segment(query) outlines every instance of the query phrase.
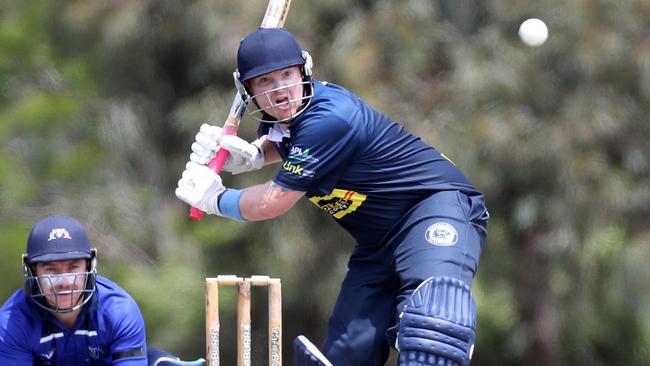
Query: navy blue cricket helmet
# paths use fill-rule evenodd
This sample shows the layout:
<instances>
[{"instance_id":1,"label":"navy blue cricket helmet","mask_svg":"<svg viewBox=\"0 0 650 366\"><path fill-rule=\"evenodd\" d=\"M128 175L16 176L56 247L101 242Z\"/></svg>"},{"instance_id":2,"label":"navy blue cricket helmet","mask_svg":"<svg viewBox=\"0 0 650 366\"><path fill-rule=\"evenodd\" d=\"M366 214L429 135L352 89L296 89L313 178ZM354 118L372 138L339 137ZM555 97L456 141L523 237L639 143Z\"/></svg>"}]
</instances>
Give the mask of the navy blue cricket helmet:
<instances>
[{"instance_id":1,"label":"navy blue cricket helmet","mask_svg":"<svg viewBox=\"0 0 650 366\"><path fill-rule=\"evenodd\" d=\"M96 250L92 248L85 229L77 220L67 216L51 216L43 219L34 225L28 237L26 252L23 256L24 288L25 295L33 300L35 304L46 310L59 313L66 313L79 308L87 303L92 297L96 288ZM38 263L74 260L85 259L87 263L85 271L72 273L52 274L38 276L35 269ZM73 284L80 283L79 288L68 287L60 293L57 287L62 283ZM61 305L66 299L78 299L66 306Z\"/></svg>"},{"instance_id":2,"label":"navy blue cricket helmet","mask_svg":"<svg viewBox=\"0 0 650 366\"><path fill-rule=\"evenodd\" d=\"M239 74L239 79L244 82L258 76L277 70L292 66L301 65L305 65L306 61L303 51L295 37L285 29L281 28L260 28L243 39L240 44L237 56L237 66Z\"/></svg>"},{"instance_id":3,"label":"navy blue cricket helmet","mask_svg":"<svg viewBox=\"0 0 650 366\"><path fill-rule=\"evenodd\" d=\"M260 28L243 39L240 44L237 56L237 70L235 74L235 83L244 101L252 99L258 108L249 110L249 115L261 122L272 123L291 123L296 116L306 109L313 95L312 78L312 60L308 52L303 50L294 36L284 28ZM260 109L255 97L262 96L270 92L252 96L246 82L254 78L274 71L283 69L292 66L300 66L302 75L303 94L298 96L292 96L286 103L301 102L301 107L291 116L280 121L270 116L268 108ZM293 85L286 85L280 88L287 88Z\"/></svg>"},{"instance_id":4,"label":"navy blue cricket helmet","mask_svg":"<svg viewBox=\"0 0 650 366\"><path fill-rule=\"evenodd\" d=\"M76 220L70 217L64 216L51 216L40 221L33 226L27 241L26 259L27 263L32 264L39 262L44 262L77 259L90 259L92 256L91 246L86 232L82 225Z\"/></svg>"}]
</instances>

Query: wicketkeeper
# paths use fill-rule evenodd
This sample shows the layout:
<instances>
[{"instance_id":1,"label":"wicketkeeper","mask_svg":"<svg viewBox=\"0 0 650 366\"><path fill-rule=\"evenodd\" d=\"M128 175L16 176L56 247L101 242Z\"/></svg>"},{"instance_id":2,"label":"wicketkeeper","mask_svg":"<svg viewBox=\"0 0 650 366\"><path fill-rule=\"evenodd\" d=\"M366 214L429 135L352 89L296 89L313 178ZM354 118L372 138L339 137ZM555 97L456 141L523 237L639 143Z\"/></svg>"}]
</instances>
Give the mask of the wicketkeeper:
<instances>
[{"instance_id":1,"label":"wicketkeeper","mask_svg":"<svg viewBox=\"0 0 650 366\"><path fill-rule=\"evenodd\" d=\"M83 365L104 366L114 365L127 366L171 366L176 365L199 366L204 364L203 358L192 362L180 361L177 357L153 348L147 348L144 320L137 304L129 294L112 281L97 274L96 265L97 261L96 250L92 248L85 229L77 220L66 216L52 216L39 221L32 229L27 241L27 249L23 259L25 287L16 291L0 309L0 366L79 366Z\"/></svg>"},{"instance_id":2,"label":"wicketkeeper","mask_svg":"<svg viewBox=\"0 0 650 366\"><path fill-rule=\"evenodd\" d=\"M312 60L288 31L277 29L258 29L243 40L238 50L236 79L245 100L250 100L249 112L260 121L259 138L251 143L232 135L223 135L219 127L204 124L196 136L189 162L178 183L176 194L181 200L208 213L242 221L266 220L282 215L304 196L334 218L356 241L322 349L325 356L336 366L384 365L392 345L400 350L399 365L468 365L474 348L476 311L471 288L487 233L488 214L482 195L451 161L427 144L341 86L312 78ZM268 164L281 163L279 171L271 181L241 189L225 188L220 177L206 166L221 147L231 151L223 169L235 174L259 169Z\"/></svg>"}]
</instances>

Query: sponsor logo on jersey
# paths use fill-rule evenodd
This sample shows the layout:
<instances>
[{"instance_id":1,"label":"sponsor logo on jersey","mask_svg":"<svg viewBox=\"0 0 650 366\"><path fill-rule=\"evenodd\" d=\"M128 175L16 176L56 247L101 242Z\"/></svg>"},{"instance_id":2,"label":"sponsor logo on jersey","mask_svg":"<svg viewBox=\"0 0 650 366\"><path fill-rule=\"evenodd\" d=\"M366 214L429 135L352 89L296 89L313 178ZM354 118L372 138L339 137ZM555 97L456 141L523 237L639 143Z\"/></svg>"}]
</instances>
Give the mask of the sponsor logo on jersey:
<instances>
[{"instance_id":1,"label":"sponsor logo on jersey","mask_svg":"<svg viewBox=\"0 0 650 366\"><path fill-rule=\"evenodd\" d=\"M298 146L292 146L289 154L287 159L295 163L302 162L314 163L320 160L314 157L310 153L310 148L303 149L302 147Z\"/></svg>"},{"instance_id":2,"label":"sponsor logo on jersey","mask_svg":"<svg viewBox=\"0 0 650 366\"><path fill-rule=\"evenodd\" d=\"M54 228L49 234L48 242L49 241L59 239L72 239L68 231L64 228Z\"/></svg>"},{"instance_id":3,"label":"sponsor logo on jersey","mask_svg":"<svg viewBox=\"0 0 650 366\"><path fill-rule=\"evenodd\" d=\"M360 207L365 200L367 196L360 193L348 190L334 189L328 196L314 196L309 198L310 200L324 211L328 213L337 219L341 219L346 215L355 211L359 207Z\"/></svg>"},{"instance_id":4,"label":"sponsor logo on jersey","mask_svg":"<svg viewBox=\"0 0 650 366\"><path fill-rule=\"evenodd\" d=\"M98 346L88 346L88 354L89 354L91 358L96 360L101 358L105 353L105 352L102 347Z\"/></svg>"},{"instance_id":5,"label":"sponsor logo on jersey","mask_svg":"<svg viewBox=\"0 0 650 366\"><path fill-rule=\"evenodd\" d=\"M283 164L283 169L293 174L297 175L302 176L304 169L301 165L296 165L290 161L286 160Z\"/></svg>"},{"instance_id":6,"label":"sponsor logo on jersey","mask_svg":"<svg viewBox=\"0 0 650 366\"><path fill-rule=\"evenodd\" d=\"M295 175L302 177L310 178L314 176L315 172L311 170L305 169L303 166L304 163L314 163L319 161L316 157L311 156L309 148L304 149L298 146L293 146L286 160L283 164L283 169L288 172Z\"/></svg>"},{"instance_id":7,"label":"sponsor logo on jersey","mask_svg":"<svg viewBox=\"0 0 650 366\"><path fill-rule=\"evenodd\" d=\"M56 351L56 348L52 348L48 353L42 353L41 356L43 358L46 360L51 360L53 357Z\"/></svg>"},{"instance_id":8,"label":"sponsor logo on jersey","mask_svg":"<svg viewBox=\"0 0 650 366\"><path fill-rule=\"evenodd\" d=\"M291 173L292 174L302 177L310 178L314 176L314 171L304 169L304 167L298 164L296 164L291 161L287 160L282 165L283 169Z\"/></svg>"},{"instance_id":9,"label":"sponsor logo on jersey","mask_svg":"<svg viewBox=\"0 0 650 366\"><path fill-rule=\"evenodd\" d=\"M444 222L438 222L431 225L427 230L425 234L425 239L431 244L438 246L444 246L442 247L452 246L456 244L458 240L458 233L454 226L448 223Z\"/></svg>"}]
</instances>

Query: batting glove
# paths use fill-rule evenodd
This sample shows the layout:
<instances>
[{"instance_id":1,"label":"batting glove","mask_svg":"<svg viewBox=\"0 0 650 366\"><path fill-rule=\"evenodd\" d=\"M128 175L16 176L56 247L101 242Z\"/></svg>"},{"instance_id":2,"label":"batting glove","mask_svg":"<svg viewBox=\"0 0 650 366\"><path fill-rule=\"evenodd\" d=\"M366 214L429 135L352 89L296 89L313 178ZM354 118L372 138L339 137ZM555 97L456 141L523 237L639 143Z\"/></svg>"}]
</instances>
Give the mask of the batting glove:
<instances>
[{"instance_id":1,"label":"batting glove","mask_svg":"<svg viewBox=\"0 0 650 366\"><path fill-rule=\"evenodd\" d=\"M206 124L203 124L195 137L195 141L192 145L192 152L190 156L191 161L204 165L211 161L216 155L220 148L225 148L230 153L222 168L223 170L236 174L260 169L264 164L264 155L261 147L254 143L250 143L234 135L222 135L222 128Z\"/></svg>"},{"instance_id":2,"label":"batting glove","mask_svg":"<svg viewBox=\"0 0 650 366\"><path fill-rule=\"evenodd\" d=\"M222 136L222 128L203 123L201 126L199 131L195 137L195 142L191 145L192 152L190 156L190 160L199 164L205 165L214 158L218 149L219 141Z\"/></svg>"},{"instance_id":3,"label":"batting glove","mask_svg":"<svg viewBox=\"0 0 650 366\"><path fill-rule=\"evenodd\" d=\"M196 162L191 161L186 164L186 168L178 182L178 186L175 193L178 198L192 206L201 210L208 214L212 214L221 215L218 205L219 196L226 190L222 183L222 178L206 166L197 164Z\"/></svg>"},{"instance_id":4,"label":"batting glove","mask_svg":"<svg viewBox=\"0 0 650 366\"><path fill-rule=\"evenodd\" d=\"M233 175L260 169L263 167L265 159L262 148L258 146L254 143L250 143L234 135L223 135L220 141L220 147L226 149L230 153L223 166L223 170L231 172Z\"/></svg>"}]
</instances>

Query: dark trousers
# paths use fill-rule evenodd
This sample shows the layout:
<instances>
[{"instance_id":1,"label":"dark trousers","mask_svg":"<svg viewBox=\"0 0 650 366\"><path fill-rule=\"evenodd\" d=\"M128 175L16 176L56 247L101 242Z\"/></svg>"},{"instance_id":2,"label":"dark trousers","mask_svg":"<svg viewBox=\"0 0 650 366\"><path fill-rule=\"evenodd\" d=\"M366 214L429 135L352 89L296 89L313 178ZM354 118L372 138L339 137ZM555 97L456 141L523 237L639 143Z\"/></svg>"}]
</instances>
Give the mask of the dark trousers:
<instances>
[{"instance_id":1,"label":"dark trousers","mask_svg":"<svg viewBox=\"0 0 650 366\"><path fill-rule=\"evenodd\" d=\"M445 276L460 279L470 287L476 272L480 255L487 236L487 226L488 214L481 195L469 196L459 191L442 191L432 195L418 204L396 225L381 243L375 246L356 246L350 258L347 272L328 326L328 333L322 352L336 366L383 366L389 356L390 348L395 344L399 315L407 299L422 281L435 276Z\"/></svg>"}]
</instances>

